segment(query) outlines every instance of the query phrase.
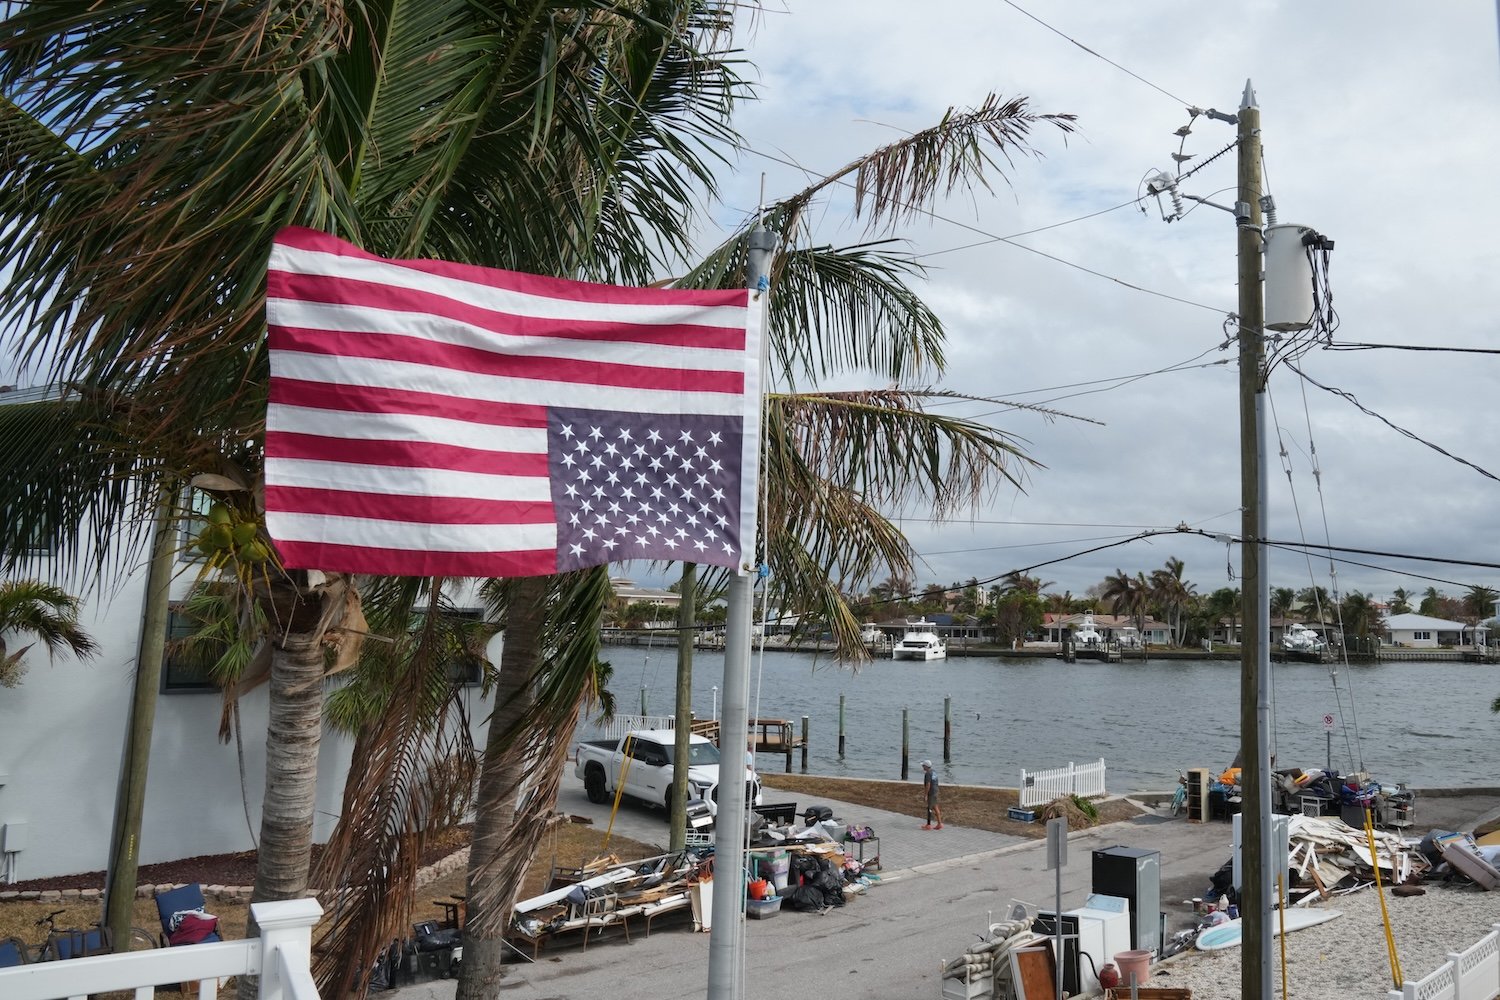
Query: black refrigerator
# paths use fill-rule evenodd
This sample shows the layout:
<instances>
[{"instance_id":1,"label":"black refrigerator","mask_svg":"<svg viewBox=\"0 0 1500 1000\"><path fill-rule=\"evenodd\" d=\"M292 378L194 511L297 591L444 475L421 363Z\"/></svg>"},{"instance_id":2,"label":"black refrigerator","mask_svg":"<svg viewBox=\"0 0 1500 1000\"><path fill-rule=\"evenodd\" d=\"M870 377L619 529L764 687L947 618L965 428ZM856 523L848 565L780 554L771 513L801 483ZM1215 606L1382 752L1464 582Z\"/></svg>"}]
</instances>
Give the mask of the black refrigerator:
<instances>
[{"instance_id":1,"label":"black refrigerator","mask_svg":"<svg viewBox=\"0 0 1500 1000\"><path fill-rule=\"evenodd\" d=\"M1097 894L1124 897L1130 901L1129 916L1131 941L1133 949L1148 950L1159 956L1162 943L1161 938L1162 916L1160 909L1160 880L1161 860L1159 851L1117 845L1093 851L1092 864L1092 891Z\"/></svg>"}]
</instances>

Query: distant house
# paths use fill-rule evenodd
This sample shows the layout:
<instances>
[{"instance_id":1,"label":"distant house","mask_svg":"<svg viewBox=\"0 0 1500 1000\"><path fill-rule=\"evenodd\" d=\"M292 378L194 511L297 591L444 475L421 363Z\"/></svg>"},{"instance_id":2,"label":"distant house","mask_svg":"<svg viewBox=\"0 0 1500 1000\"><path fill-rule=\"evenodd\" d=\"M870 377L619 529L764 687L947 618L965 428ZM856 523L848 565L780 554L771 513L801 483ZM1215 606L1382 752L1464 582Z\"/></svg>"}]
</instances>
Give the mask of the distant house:
<instances>
[{"instance_id":1,"label":"distant house","mask_svg":"<svg viewBox=\"0 0 1500 1000\"><path fill-rule=\"evenodd\" d=\"M1092 613L1093 627L1107 640L1121 640L1132 643L1135 637L1136 625L1134 616ZM1069 631L1080 627L1088 613L1058 614L1049 612L1044 615L1043 632L1043 641L1061 643ZM1140 639L1149 644L1166 645L1170 643L1170 628L1167 624L1148 617L1144 621Z\"/></svg>"},{"instance_id":2,"label":"distant house","mask_svg":"<svg viewBox=\"0 0 1500 1000\"><path fill-rule=\"evenodd\" d=\"M1395 645L1419 648L1435 648L1443 646L1486 645L1488 628L1483 624L1471 626L1461 622L1451 621L1414 613L1387 616L1386 620L1385 640Z\"/></svg>"}]
</instances>

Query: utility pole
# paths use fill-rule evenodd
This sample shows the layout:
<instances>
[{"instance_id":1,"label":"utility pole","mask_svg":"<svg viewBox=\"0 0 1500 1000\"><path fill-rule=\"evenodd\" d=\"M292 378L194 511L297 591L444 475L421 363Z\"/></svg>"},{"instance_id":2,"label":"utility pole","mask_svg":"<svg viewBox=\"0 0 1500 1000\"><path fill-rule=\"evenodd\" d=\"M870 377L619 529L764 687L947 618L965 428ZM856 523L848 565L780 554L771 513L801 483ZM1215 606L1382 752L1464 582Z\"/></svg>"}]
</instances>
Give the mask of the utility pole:
<instances>
[{"instance_id":1,"label":"utility pole","mask_svg":"<svg viewBox=\"0 0 1500 1000\"><path fill-rule=\"evenodd\" d=\"M1260 114L1251 83L1247 80L1238 114L1238 192L1235 209L1238 241L1239 373L1242 487L1242 620L1247 624L1242 638L1240 706L1242 777L1242 878L1240 907L1243 923L1241 996L1247 1000L1270 1000L1272 984L1271 867L1267 862L1272 848L1269 767L1270 670L1269 665L1269 589L1266 563L1267 511L1264 345L1262 187Z\"/></svg>"}]
</instances>

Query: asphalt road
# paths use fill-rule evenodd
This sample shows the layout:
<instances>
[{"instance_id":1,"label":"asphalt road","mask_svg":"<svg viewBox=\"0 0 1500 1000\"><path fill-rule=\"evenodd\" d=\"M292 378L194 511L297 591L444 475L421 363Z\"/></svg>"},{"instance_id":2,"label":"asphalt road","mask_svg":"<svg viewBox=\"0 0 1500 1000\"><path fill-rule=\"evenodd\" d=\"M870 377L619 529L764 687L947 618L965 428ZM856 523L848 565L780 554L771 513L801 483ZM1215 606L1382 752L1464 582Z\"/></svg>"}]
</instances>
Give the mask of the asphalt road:
<instances>
[{"instance_id":1,"label":"asphalt road","mask_svg":"<svg viewBox=\"0 0 1500 1000\"><path fill-rule=\"evenodd\" d=\"M884 880L844 906L820 915L784 911L770 919L746 922L746 996L802 996L845 1000L940 997L940 963L959 954L1017 899L1051 910L1054 904L1054 872L1046 869L1045 843L949 826L944 831L921 831L919 821L843 803L829 803L842 821L870 824L881 838ZM685 921L656 924L649 937L634 927L629 943L617 929L590 940L585 950L573 939L544 948L539 962L510 965L500 995L531 1000L590 997L612 1000L673 1000L706 995L709 934L692 932ZM1062 908L1081 906L1090 890L1092 850L1119 844L1162 852L1162 900L1170 929L1191 923L1191 911L1181 901L1203 892L1211 874L1232 855L1231 829L1226 823L1190 824L1183 820L1149 815L1124 823L1071 834L1062 881ZM1500 788L1458 797L1424 796L1418 799L1416 834L1431 828L1460 829L1500 814ZM626 805L615 819L615 832L650 843L666 840L662 811ZM608 807L592 806L570 780L559 809L608 823ZM401 1000L446 1000L454 995L454 982L439 980L401 988Z\"/></svg>"}]
</instances>

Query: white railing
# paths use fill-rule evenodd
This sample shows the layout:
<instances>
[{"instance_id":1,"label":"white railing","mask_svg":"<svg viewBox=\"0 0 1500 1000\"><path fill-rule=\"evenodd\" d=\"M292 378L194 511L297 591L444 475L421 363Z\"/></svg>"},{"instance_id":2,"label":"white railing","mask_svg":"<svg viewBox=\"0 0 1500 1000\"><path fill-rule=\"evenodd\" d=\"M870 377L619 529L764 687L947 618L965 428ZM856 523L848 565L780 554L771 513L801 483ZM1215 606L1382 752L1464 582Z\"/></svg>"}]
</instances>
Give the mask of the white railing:
<instances>
[{"instance_id":1,"label":"white railing","mask_svg":"<svg viewBox=\"0 0 1500 1000\"><path fill-rule=\"evenodd\" d=\"M1078 766L1071 762L1066 767L1035 771L1021 770L1019 790L1021 807L1027 807L1048 803L1059 797L1071 795L1092 796L1105 794L1105 782L1106 766L1105 761L1102 757L1096 762Z\"/></svg>"},{"instance_id":2,"label":"white railing","mask_svg":"<svg viewBox=\"0 0 1500 1000\"><path fill-rule=\"evenodd\" d=\"M151 1000L157 987L197 981L199 1000L215 1000L221 980L234 976L259 976L258 1000L320 1000L310 972L310 949L312 929L324 911L314 899L253 903L250 909L260 928L260 938L202 944L18 966L0 970L0 996L8 1000L85 1000L89 994L133 990L136 1000Z\"/></svg>"},{"instance_id":3,"label":"white railing","mask_svg":"<svg viewBox=\"0 0 1500 1000\"><path fill-rule=\"evenodd\" d=\"M1447 960L1436 970L1420 980L1404 982L1401 989L1387 992L1388 1000L1491 1000L1500 995L1500 922L1493 925L1494 929L1465 951L1448 953Z\"/></svg>"},{"instance_id":4,"label":"white railing","mask_svg":"<svg viewBox=\"0 0 1500 1000\"><path fill-rule=\"evenodd\" d=\"M630 715L616 714L610 722L602 727L602 739L618 739L631 730L675 730L676 716L653 716L636 714Z\"/></svg>"}]
</instances>

